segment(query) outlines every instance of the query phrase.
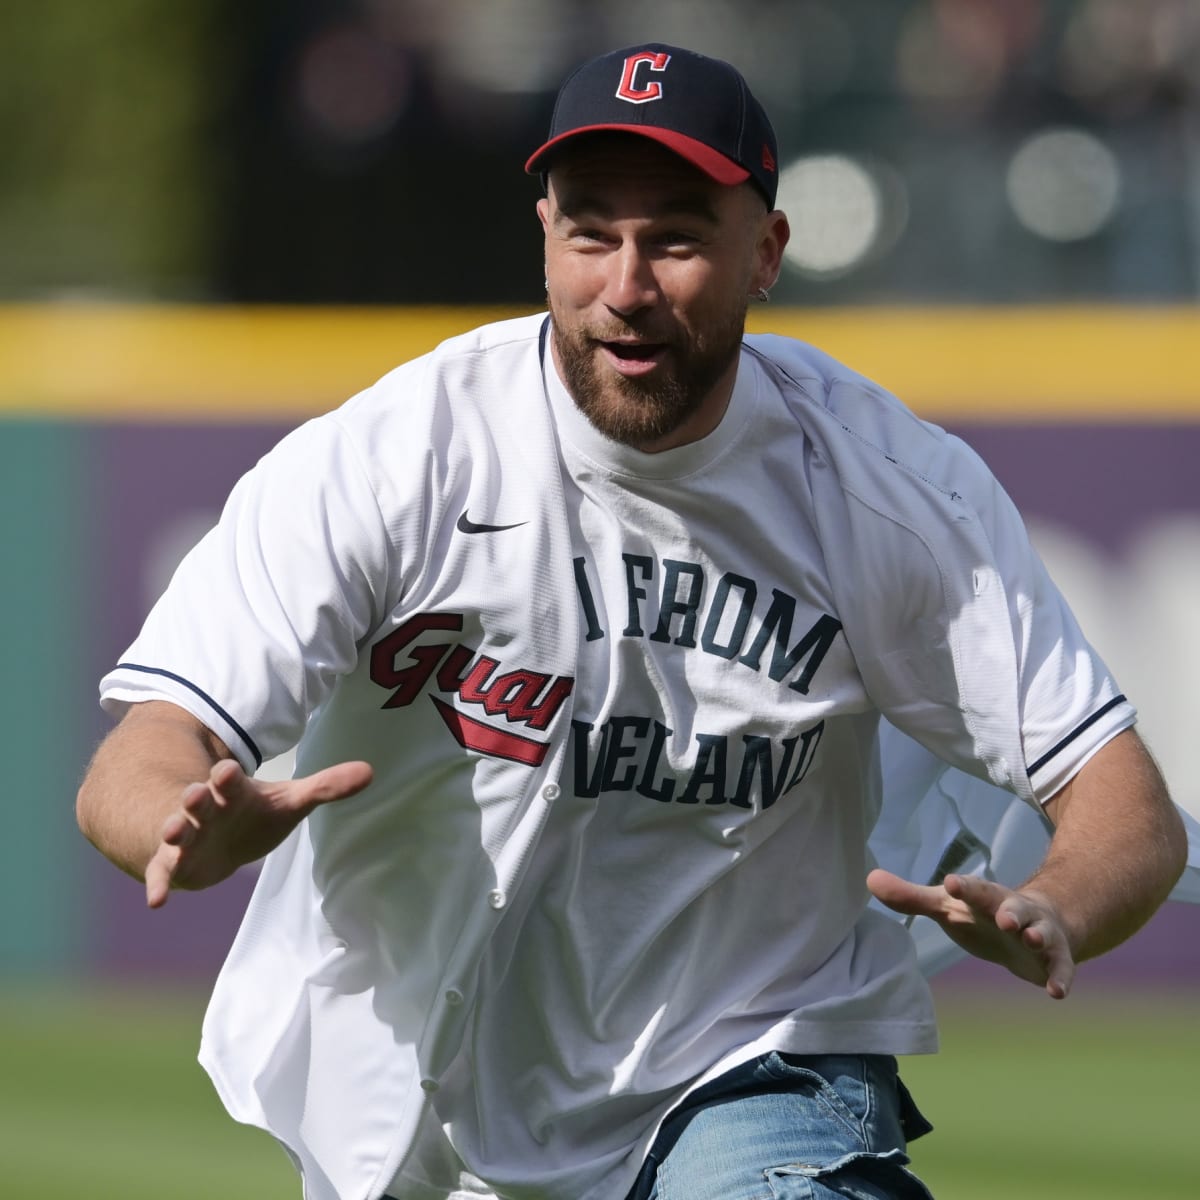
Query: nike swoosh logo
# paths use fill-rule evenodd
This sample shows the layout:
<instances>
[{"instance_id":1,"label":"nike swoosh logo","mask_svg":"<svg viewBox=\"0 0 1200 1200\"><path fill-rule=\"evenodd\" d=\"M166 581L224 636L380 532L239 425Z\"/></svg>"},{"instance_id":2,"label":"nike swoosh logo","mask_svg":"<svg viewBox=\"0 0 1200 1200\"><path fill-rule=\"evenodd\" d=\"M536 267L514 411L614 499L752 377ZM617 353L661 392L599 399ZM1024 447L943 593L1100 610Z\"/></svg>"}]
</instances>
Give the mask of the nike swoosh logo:
<instances>
[{"instance_id":1,"label":"nike swoosh logo","mask_svg":"<svg viewBox=\"0 0 1200 1200\"><path fill-rule=\"evenodd\" d=\"M464 510L457 520L456 527L459 531L466 534L495 533L523 526L529 522L522 522L506 525L477 524L469 520L467 510Z\"/></svg>"}]
</instances>

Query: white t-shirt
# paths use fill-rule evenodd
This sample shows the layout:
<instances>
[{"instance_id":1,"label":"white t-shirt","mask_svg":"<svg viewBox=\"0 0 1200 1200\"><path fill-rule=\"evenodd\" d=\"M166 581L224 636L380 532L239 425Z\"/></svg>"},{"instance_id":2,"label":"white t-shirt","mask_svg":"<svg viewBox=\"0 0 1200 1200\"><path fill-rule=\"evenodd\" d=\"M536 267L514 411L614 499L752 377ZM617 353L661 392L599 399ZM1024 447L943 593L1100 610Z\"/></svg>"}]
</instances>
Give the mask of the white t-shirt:
<instances>
[{"instance_id":1,"label":"white t-shirt","mask_svg":"<svg viewBox=\"0 0 1200 1200\"><path fill-rule=\"evenodd\" d=\"M376 766L376 782L361 797L319 810L269 857L206 1019L203 1057L231 1114L274 1131L302 1167L310 1200L429 1199L493 1189L512 1200L597 1200L625 1194L660 1119L689 1088L763 1049L913 1053L935 1048L933 1014L907 931L866 904L867 841L882 800L876 737L880 711L947 762L1005 785L1035 806L1134 716L1033 557L1017 516L970 453L819 352L777 339L749 339L728 413L708 439L652 457L606 441L583 420L538 351L539 321L516 321L457 339L284 440L236 489L220 525L187 560L102 693L109 709L156 696L176 701L210 724L248 766L300 738L300 771L359 756Z\"/></svg>"}]
</instances>

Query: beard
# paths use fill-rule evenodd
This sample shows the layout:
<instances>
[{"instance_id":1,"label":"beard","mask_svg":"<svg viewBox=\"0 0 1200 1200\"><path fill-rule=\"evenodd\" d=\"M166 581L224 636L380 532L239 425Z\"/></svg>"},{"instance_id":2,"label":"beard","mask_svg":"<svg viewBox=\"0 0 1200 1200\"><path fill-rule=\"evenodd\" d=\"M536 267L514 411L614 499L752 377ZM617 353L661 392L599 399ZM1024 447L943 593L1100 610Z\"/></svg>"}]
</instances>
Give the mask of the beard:
<instances>
[{"instance_id":1,"label":"beard","mask_svg":"<svg viewBox=\"0 0 1200 1200\"><path fill-rule=\"evenodd\" d=\"M616 319L596 329L579 324L572 326L562 318L549 298L554 344L566 386L580 411L600 433L617 442L637 448L654 444L677 430L703 406L740 351L748 305L734 305L714 319L705 333L693 335L684 330L667 334L655 329L650 321ZM598 343L633 336L666 347L666 353L654 371L643 377L624 377L599 359Z\"/></svg>"}]
</instances>

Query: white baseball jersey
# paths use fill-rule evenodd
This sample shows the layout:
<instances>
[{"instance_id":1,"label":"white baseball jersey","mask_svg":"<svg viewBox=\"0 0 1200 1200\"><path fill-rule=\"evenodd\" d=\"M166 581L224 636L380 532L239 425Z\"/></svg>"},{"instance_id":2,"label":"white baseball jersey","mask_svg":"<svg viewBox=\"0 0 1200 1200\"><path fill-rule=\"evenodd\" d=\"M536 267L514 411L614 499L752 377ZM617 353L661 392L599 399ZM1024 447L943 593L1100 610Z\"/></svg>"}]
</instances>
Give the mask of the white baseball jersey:
<instances>
[{"instance_id":1,"label":"white baseball jersey","mask_svg":"<svg viewBox=\"0 0 1200 1200\"><path fill-rule=\"evenodd\" d=\"M969 450L827 356L784 338L748 337L728 413L708 439L652 456L607 441L579 417L544 351L542 318L524 318L455 339L286 438L234 490L220 524L190 555L101 693L110 711L149 697L172 699L212 727L249 769L299 741L299 773L357 757L373 763L376 780L363 795L320 809L268 858L208 1010L201 1056L232 1116L274 1132L302 1169L309 1200L415 1200L494 1193L516 1200L605 1200L625 1194L662 1117L692 1086L763 1050L913 1053L935 1048L934 1018L909 933L867 903L868 840L881 809L878 725L935 762L1020 798L1033 812L1135 714L1075 625L996 481ZM898 806L893 857L913 861L914 808ZM916 765L904 794L930 790L933 774Z\"/></svg>"}]
</instances>

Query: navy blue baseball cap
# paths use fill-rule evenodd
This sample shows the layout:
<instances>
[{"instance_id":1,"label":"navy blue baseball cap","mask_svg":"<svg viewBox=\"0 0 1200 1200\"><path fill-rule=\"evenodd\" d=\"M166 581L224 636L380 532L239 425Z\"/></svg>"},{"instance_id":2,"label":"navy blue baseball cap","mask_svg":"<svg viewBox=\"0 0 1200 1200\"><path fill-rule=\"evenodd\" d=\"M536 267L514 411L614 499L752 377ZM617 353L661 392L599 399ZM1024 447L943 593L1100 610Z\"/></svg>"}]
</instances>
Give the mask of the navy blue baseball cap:
<instances>
[{"instance_id":1,"label":"navy blue baseball cap","mask_svg":"<svg viewBox=\"0 0 1200 1200\"><path fill-rule=\"evenodd\" d=\"M721 184L732 185L751 180L762 193L770 209L774 208L778 181L777 146L772 125L741 74L729 63L670 45L651 43L610 52L578 67L562 84L552 116L548 140L528 159L524 170L531 174L545 174L562 144L582 134L600 131L620 131L646 136L669 148Z\"/></svg>"}]
</instances>

